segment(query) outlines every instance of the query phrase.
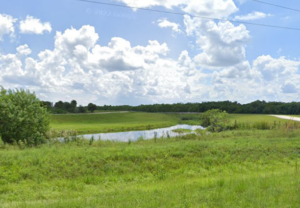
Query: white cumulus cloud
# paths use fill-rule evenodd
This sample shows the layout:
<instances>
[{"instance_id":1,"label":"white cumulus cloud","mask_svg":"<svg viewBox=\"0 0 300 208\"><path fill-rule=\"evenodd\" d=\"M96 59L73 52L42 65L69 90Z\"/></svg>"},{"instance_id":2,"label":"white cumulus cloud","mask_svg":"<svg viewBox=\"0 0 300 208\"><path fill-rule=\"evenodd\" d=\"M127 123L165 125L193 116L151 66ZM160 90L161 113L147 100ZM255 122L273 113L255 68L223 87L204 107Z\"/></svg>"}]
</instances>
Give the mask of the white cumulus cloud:
<instances>
[{"instance_id":1,"label":"white cumulus cloud","mask_svg":"<svg viewBox=\"0 0 300 208\"><path fill-rule=\"evenodd\" d=\"M39 35L44 33L45 32L49 32L49 34L52 30L51 24L48 22L43 23L40 19L35 18L31 16L27 16L25 20L20 21L20 32L26 34L39 34Z\"/></svg>"},{"instance_id":2,"label":"white cumulus cloud","mask_svg":"<svg viewBox=\"0 0 300 208\"><path fill-rule=\"evenodd\" d=\"M31 50L28 46L27 44L23 45L20 46L16 49L19 55L20 54L22 56L26 56L30 55L32 51Z\"/></svg>"},{"instance_id":3,"label":"white cumulus cloud","mask_svg":"<svg viewBox=\"0 0 300 208\"><path fill-rule=\"evenodd\" d=\"M202 51L202 53L198 54L194 59L197 65L203 67L209 67L213 68L233 66L234 65L240 63L245 60L246 54L246 49L245 51L246 44L250 39L249 32L244 25L235 26L229 22L222 22L216 23L213 21L202 20L198 18L192 18L186 15L184 21L186 28L187 34L191 36L194 35L196 36L198 46Z\"/></svg>"},{"instance_id":4,"label":"white cumulus cloud","mask_svg":"<svg viewBox=\"0 0 300 208\"><path fill-rule=\"evenodd\" d=\"M162 28L171 28L173 32L178 33L182 33L182 30L180 28L180 24L168 21L167 19L159 19L158 22L158 26Z\"/></svg>"},{"instance_id":5,"label":"white cumulus cloud","mask_svg":"<svg viewBox=\"0 0 300 208\"><path fill-rule=\"evenodd\" d=\"M295 61L286 59L285 57L281 57L278 59L273 58L269 55L262 55L264 56L260 56L253 62L253 67L260 72L262 77L265 81L282 80L295 75L299 69L300 63L300 61Z\"/></svg>"},{"instance_id":6,"label":"white cumulus cloud","mask_svg":"<svg viewBox=\"0 0 300 208\"><path fill-rule=\"evenodd\" d=\"M243 21L256 20L261 19L272 16L271 14L267 14L262 12L255 11L246 15L239 15L234 17L233 19L239 21Z\"/></svg>"},{"instance_id":7,"label":"white cumulus cloud","mask_svg":"<svg viewBox=\"0 0 300 208\"><path fill-rule=\"evenodd\" d=\"M296 100L295 95L299 95L300 79L298 72L300 65L300 61L290 60L284 57L274 58L268 55L258 57L253 61L252 66L246 61L241 64L226 68L220 71L214 71L212 77L213 90L210 93L210 97L215 96L220 99L241 100L244 102L251 102L255 100L281 101L286 102Z\"/></svg>"},{"instance_id":8,"label":"white cumulus cloud","mask_svg":"<svg viewBox=\"0 0 300 208\"><path fill-rule=\"evenodd\" d=\"M221 18L225 18L234 13L238 11L238 9L235 4L233 0L146 0L114 0L117 1L122 2L129 6L135 7L146 8L156 6L161 6L170 9L177 7L181 9L183 11L193 15L198 15L210 17Z\"/></svg>"},{"instance_id":9,"label":"white cumulus cloud","mask_svg":"<svg viewBox=\"0 0 300 208\"><path fill-rule=\"evenodd\" d=\"M15 31L14 24L17 20L18 19L14 19L12 16L3 14L0 13L0 41L2 41L4 36L5 35L9 35L13 36Z\"/></svg>"},{"instance_id":10,"label":"white cumulus cloud","mask_svg":"<svg viewBox=\"0 0 300 208\"><path fill-rule=\"evenodd\" d=\"M150 41L145 46L139 45L133 47L129 41L119 37L114 37L105 47L97 44L99 37L92 26L87 25L77 29L72 28L56 34L54 41L55 45L54 49L41 51L36 58L20 56L20 54L29 55L30 49L24 45L17 48L18 53L14 54L0 55L0 81L7 86L18 87L22 86L35 91L39 95L49 98L55 98L54 101L65 98L66 94L84 104L87 102L95 102L100 103L105 101L114 104L126 102L131 104L138 103L147 103L160 102L164 100L167 102L174 102L185 99L192 99L196 91L198 96L202 84L198 84L206 76L196 69L187 51L182 52L178 60L169 59L167 56L169 49L166 43L160 43L155 40ZM200 93L204 93L209 89L205 89ZM21 61L24 57L25 61Z\"/></svg>"}]
</instances>

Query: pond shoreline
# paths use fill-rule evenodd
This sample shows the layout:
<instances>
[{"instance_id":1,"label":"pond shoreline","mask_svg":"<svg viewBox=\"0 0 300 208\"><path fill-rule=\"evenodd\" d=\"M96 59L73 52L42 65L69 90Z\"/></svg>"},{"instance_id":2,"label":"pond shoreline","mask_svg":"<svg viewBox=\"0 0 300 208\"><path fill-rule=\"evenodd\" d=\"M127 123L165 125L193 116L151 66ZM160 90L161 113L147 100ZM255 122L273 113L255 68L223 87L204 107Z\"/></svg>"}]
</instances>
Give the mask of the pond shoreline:
<instances>
[{"instance_id":1,"label":"pond shoreline","mask_svg":"<svg viewBox=\"0 0 300 208\"><path fill-rule=\"evenodd\" d=\"M182 133L177 133L172 130L181 129L188 129L193 131L197 129L204 129L204 127L197 125L193 125L179 124L181 125L176 125L171 127L154 129L152 130L130 131L124 132L107 133L89 134L80 135L77 137L81 137L84 139L91 140L103 140L116 141L121 142L136 141L140 139L147 140L155 138L168 137L174 137L179 136L184 134Z\"/></svg>"}]
</instances>

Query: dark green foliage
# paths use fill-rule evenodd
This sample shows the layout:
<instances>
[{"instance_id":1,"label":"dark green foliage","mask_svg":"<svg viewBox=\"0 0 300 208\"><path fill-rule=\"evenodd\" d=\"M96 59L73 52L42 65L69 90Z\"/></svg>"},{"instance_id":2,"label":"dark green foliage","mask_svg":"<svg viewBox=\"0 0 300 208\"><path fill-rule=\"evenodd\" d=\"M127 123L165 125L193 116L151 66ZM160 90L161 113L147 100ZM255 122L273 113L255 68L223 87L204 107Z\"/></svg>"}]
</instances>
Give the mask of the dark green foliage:
<instances>
[{"instance_id":1,"label":"dark green foliage","mask_svg":"<svg viewBox=\"0 0 300 208\"><path fill-rule=\"evenodd\" d=\"M94 110L109 111L130 111L153 112L160 112L164 113L177 112L183 112L188 113L195 112L205 112L212 109L219 109L226 112L236 114L283 114L296 115L300 113L300 102L285 103L279 102L272 102L260 101L258 100L248 104L241 104L237 102L225 101L213 102L191 103L160 104L147 105L133 106L126 105L116 106L107 105L101 106L93 106ZM78 113L78 108L74 108L74 104L78 104L75 100L70 103L59 101L51 108L51 112L56 113Z\"/></svg>"},{"instance_id":2,"label":"dark green foliage","mask_svg":"<svg viewBox=\"0 0 300 208\"><path fill-rule=\"evenodd\" d=\"M88 109L92 114L97 108L97 106L95 104L91 103L89 103L88 105Z\"/></svg>"},{"instance_id":3,"label":"dark green foliage","mask_svg":"<svg viewBox=\"0 0 300 208\"><path fill-rule=\"evenodd\" d=\"M43 143L46 141L46 134L49 129L50 119L49 121L49 116L45 107L43 107L38 99L35 94L28 91L22 90L6 90L3 88L1 88L0 95L0 134L3 142L12 144L13 143L19 143L20 141L29 145L35 145Z\"/></svg>"},{"instance_id":4,"label":"dark green foliage","mask_svg":"<svg viewBox=\"0 0 300 208\"><path fill-rule=\"evenodd\" d=\"M56 108L63 109L64 107L64 103L61 101L57 101L59 102L55 103L54 107Z\"/></svg>"},{"instance_id":5,"label":"dark green foliage","mask_svg":"<svg viewBox=\"0 0 300 208\"><path fill-rule=\"evenodd\" d=\"M72 100L71 103L71 111L74 112L76 111L77 105L77 101L76 100Z\"/></svg>"},{"instance_id":6,"label":"dark green foliage","mask_svg":"<svg viewBox=\"0 0 300 208\"><path fill-rule=\"evenodd\" d=\"M58 114L75 113L82 113L82 109L79 109L79 107L77 107L77 102L76 100L72 100L69 104L69 102L57 101L59 102L55 103L54 107L53 107L49 109L51 113ZM45 102L44 100L43 102Z\"/></svg>"},{"instance_id":7,"label":"dark green foliage","mask_svg":"<svg viewBox=\"0 0 300 208\"><path fill-rule=\"evenodd\" d=\"M41 105L47 108L48 109L52 108L53 107L53 103L48 101L41 101Z\"/></svg>"},{"instance_id":8,"label":"dark green foliage","mask_svg":"<svg viewBox=\"0 0 300 208\"><path fill-rule=\"evenodd\" d=\"M241 104L237 102L226 101L214 102L190 103L161 104L160 104L133 106L124 105L120 106L113 106L109 105L99 106L97 110L112 110L131 111L154 112L204 112L208 110L215 109L219 109L225 111L229 113L244 114L284 114L295 115L300 113L300 102L285 103L279 102L272 102L260 101L258 100L248 104Z\"/></svg>"},{"instance_id":9,"label":"dark green foliage","mask_svg":"<svg viewBox=\"0 0 300 208\"><path fill-rule=\"evenodd\" d=\"M78 108L78 113L86 113L86 109L84 107L80 105Z\"/></svg>"}]
</instances>

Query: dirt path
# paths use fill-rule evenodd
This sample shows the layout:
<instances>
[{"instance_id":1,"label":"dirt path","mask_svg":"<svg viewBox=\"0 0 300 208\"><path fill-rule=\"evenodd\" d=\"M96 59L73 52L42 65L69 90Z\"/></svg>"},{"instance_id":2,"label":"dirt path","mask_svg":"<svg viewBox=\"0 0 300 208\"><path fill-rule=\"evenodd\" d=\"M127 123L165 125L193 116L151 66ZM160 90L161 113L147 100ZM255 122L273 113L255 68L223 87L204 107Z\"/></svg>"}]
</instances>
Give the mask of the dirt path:
<instances>
[{"instance_id":1,"label":"dirt path","mask_svg":"<svg viewBox=\"0 0 300 208\"><path fill-rule=\"evenodd\" d=\"M296 121L300 121L300 118L298 117L289 116L277 115L271 115L271 116L283 119L291 120Z\"/></svg>"}]
</instances>

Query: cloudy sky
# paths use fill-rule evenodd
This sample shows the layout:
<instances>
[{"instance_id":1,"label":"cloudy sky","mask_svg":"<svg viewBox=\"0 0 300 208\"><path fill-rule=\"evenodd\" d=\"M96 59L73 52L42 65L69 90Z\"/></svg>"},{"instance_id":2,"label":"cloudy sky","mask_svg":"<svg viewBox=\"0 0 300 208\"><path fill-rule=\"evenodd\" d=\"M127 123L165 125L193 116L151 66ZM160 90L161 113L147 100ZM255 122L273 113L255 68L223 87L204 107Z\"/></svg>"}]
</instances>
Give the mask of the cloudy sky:
<instances>
[{"instance_id":1,"label":"cloudy sky","mask_svg":"<svg viewBox=\"0 0 300 208\"><path fill-rule=\"evenodd\" d=\"M133 105L157 103L197 102L230 100L246 103L256 100L277 101L299 101L300 90L300 31L256 26L232 22L216 21L194 17L198 16L289 27L299 28L300 12L282 9L250 0L103 0L102 2L187 14L177 15L96 4L72 0L10 0L1 2L0 11L0 85L6 88L25 88L35 92L40 99L55 102L59 100L68 101L75 99L82 105L91 102L101 105L108 104L115 105L128 104ZM276 1L276 3L293 8L300 8L299 0L289 0L288 2ZM264 0L273 4L274 1Z\"/></svg>"}]
</instances>

